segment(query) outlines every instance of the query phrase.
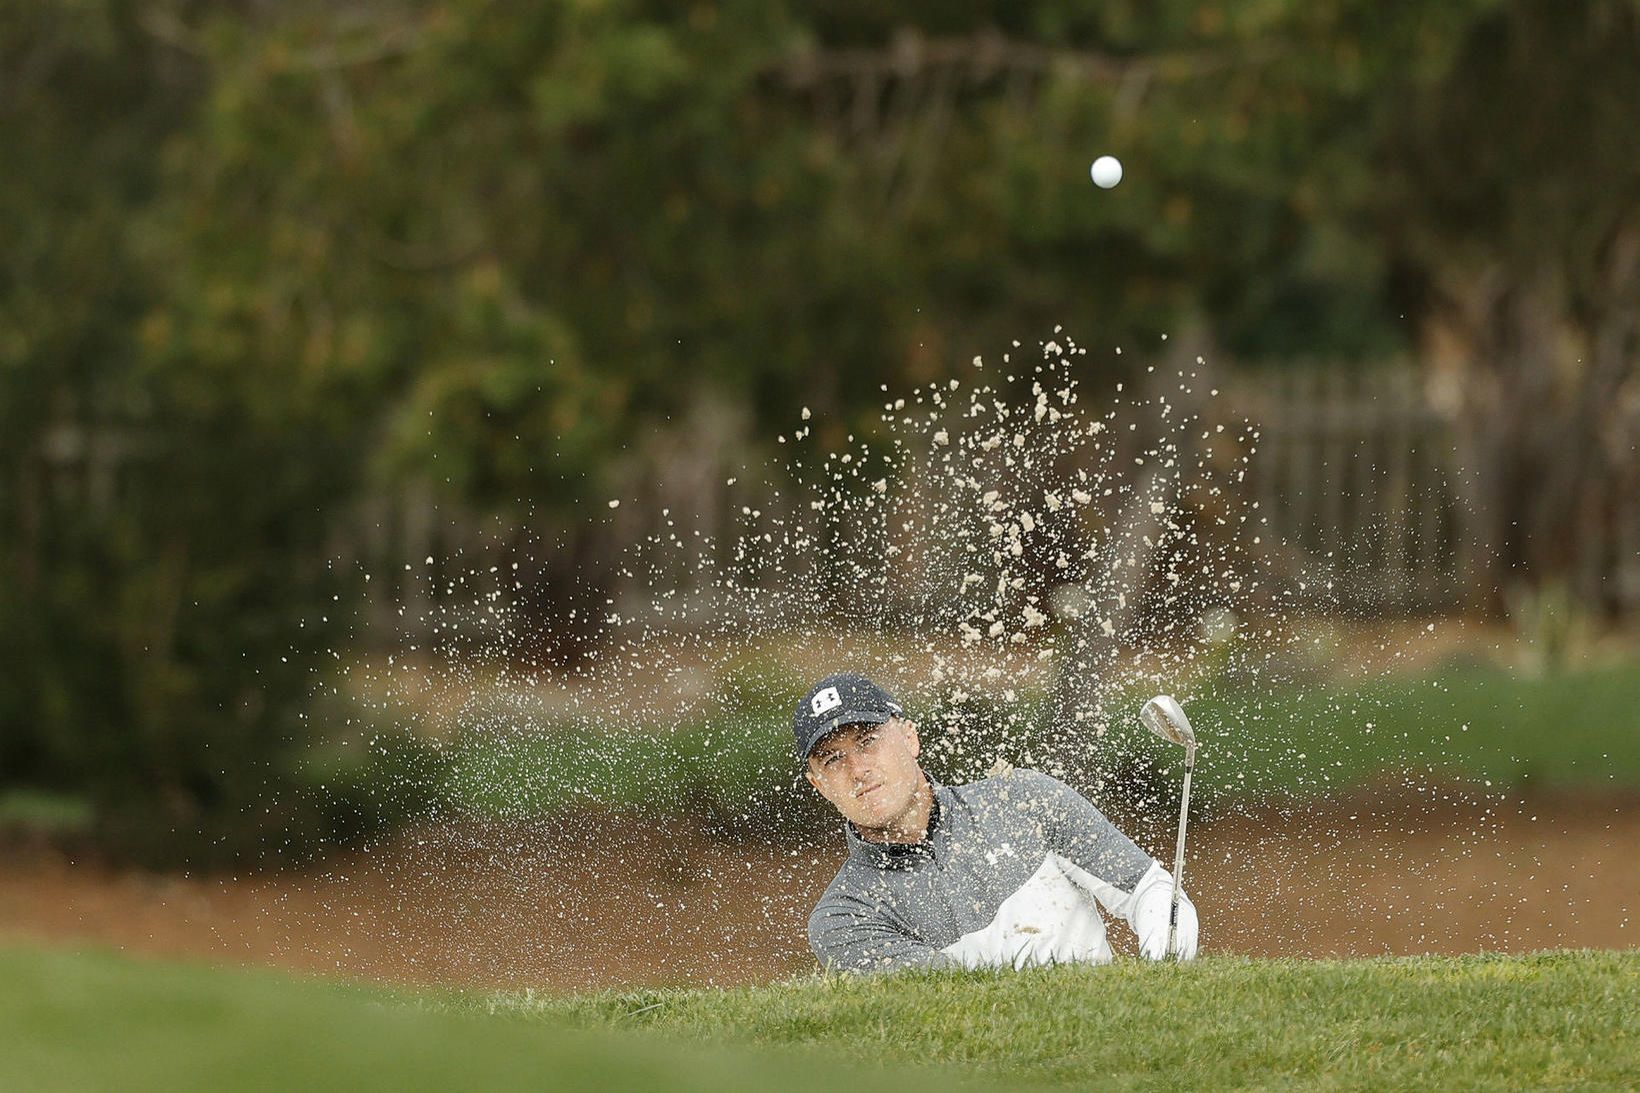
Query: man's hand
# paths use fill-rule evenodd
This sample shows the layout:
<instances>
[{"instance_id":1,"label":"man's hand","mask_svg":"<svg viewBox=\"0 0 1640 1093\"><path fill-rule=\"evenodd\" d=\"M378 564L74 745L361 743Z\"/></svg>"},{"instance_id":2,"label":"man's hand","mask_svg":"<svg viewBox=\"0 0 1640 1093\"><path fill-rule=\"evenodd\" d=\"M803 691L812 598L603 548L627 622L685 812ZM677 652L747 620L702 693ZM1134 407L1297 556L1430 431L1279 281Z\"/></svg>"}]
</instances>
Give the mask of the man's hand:
<instances>
[{"instance_id":1,"label":"man's hand","mask_svg":"<svg viewBox=\"0 0 1640 1093\"><path fill-rule=\"evenodd\" d=\"M1140 944L1141 956L1151 960L1165 959L1173 886L1170 877L1161 882L1146 885L1137 894L1131 921ZM1174 952L1180 960L1191 960L1197 955L1199 926L1197 914L1187 895L1181 894L1178 910L1178 920L1174 943Z\"/></svg>"}]
</instances>

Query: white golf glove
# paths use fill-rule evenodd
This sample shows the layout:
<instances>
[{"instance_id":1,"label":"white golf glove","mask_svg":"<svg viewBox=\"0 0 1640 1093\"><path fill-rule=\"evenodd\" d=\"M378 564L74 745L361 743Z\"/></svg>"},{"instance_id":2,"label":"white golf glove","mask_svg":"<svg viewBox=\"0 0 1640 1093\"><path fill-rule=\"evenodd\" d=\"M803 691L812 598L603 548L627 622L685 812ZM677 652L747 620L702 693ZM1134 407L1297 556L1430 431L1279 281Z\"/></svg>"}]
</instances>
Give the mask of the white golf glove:
<instances>
[{"instance_id":1,"label":"white golf glove","mask_svg":"<svg viewBox=\"0 0 1640 1093\"><path fill-rule=\"evenodd\" d=\"M1163 960L1166 955L1173 884L1171 875L1159 866L1153 866L1141 881L1132 898L1133 902L1129 920L1139 940L1141 955L1150 960ZM1181 893L1173 951L1180 960L1191 960L1197 955L1199 926L1197 913L1187 894Z\"/></svg>"}]
</instances>

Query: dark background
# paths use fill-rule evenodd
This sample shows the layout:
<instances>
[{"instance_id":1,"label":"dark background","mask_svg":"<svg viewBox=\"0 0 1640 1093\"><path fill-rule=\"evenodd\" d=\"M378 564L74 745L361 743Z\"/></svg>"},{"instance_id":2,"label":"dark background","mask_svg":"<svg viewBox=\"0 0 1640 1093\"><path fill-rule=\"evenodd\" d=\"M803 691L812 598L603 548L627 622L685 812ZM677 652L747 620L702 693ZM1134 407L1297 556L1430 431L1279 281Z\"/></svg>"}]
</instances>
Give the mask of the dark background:
<instances>
[{"instance_id":1,"label":"dark background","mask_svg":"<svg viewBox=\"0 0 1640 1093\"><path fill-rule=\"evenodd\" d=\"M312 672L336 651L408 643L404 633L358 622L360 535L394 505L507 529L542 620L609 589L611 529L587 510L716 436L754 462L812 406L821 445L874 429L881 400L1063 324L1098 354L1089 395L1137 375L1147 356L1107 352L1174 334L1224 369L1282 391L1394 372L1438 430L1463 516L1449 581L1432 595L1372 604L1373 618L1429 611L1630 629L1637 612L1636 445L1640 419L1640 4L1604 0L1204 3L870 3L202 3L15 0L0 15L0 785L61 802L108 851L152 861L213 861L351 837L417 808L413 793L290 791L316 733ZM1092 189L1086 167L1101 152L1120 156L1128 178L1110 193ZM429 758L404 741L371 760L398 778ZM560 667L597 635L516 652Z\"/></svg>"}]
</instances>

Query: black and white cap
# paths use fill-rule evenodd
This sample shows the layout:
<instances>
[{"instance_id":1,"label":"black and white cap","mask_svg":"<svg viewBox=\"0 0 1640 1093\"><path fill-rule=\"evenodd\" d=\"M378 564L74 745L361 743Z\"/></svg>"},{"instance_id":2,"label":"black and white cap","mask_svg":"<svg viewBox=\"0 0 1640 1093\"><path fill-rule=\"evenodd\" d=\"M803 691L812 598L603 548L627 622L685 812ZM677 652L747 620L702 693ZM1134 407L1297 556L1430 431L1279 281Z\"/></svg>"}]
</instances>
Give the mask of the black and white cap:
<instances>
[{"instance_id":1,"label":"black and white cap","mask_svg":"<svg viewBox=\"0 0 1640 1093\"><path fill-rule=\"evenodd\" d=\"M874 682L857 673L835 673L815 684L798 704L794 713L793 726L797 758L801 763L823 737L843 727L858 724L877 725L904 714L903 709L895 699Z\"/></svg>"}]
</instances>

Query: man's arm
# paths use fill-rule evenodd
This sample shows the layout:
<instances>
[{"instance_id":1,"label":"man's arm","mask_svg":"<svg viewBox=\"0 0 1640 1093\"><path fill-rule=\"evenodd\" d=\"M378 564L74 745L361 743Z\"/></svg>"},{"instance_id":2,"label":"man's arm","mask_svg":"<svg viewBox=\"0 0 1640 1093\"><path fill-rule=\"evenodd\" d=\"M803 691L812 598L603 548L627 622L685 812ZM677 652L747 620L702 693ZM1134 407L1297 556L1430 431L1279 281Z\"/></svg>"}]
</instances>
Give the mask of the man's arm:
<instances>
[{"instance_id":1,"label":"man's arm","mask_svg":"<svg viewBox=\"0 0 1640 1093\"><path fill-rule=\"evenodd\" d=\"M1107 910L1128 922L1138 937L1143 955L1154 960L1165 955L1173 885L1172 875L1128 838L1082 795L1056 779L1036 771L1016 770L1009 777L1022 779L1021 791L1030 794L1032 810L1042 824L1047 845L1075 868L1072 879L1092 893ZM1196 910L1182 891L1179 908L1178 955L1187 959L1195 956L1198 928Z\"/></svg>"},{"instance_id":2,"label":"man's arm","mask_svg":"<svg viewBox=\"0 0 1640 1093\"><path fill-rule=\"evenodd\" d=\"M941 951L902 932L864 906L856 906L851 900L828 897L816 908L809 920L809 936L811 948L822 965L832 969L856 972L879 972L913 968L943 968L960 966Z\"/></svg>"}]
</instances>

